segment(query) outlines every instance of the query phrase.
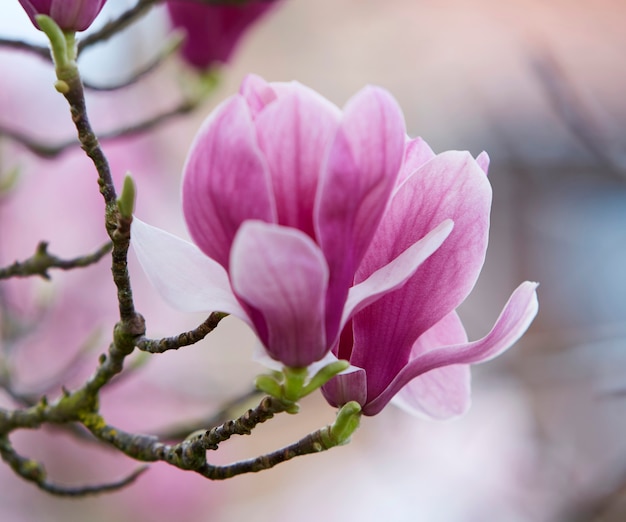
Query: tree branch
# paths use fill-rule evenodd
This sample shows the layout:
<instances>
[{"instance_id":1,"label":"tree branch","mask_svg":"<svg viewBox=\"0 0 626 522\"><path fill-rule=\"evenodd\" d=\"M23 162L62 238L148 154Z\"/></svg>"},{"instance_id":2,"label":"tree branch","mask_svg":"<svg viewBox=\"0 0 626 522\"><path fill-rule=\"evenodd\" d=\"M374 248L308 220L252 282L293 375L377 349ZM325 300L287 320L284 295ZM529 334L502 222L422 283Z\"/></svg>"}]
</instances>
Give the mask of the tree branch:
<instances>
[{"instance_id":1,"label":"tree branch","mask_svg":"<svg viewBox=\"0 0 626 522\"><path fill-rule=\"evenodd\" d=\"M8 49L24 51L35 55L49 62L51 61L50 50L47 46L43 46L20 40L16 40L7 38L0 38L0 47L8 48Z\"/></svg>"},{"instance_id":2,"label":"tree branch","mask_svg":"<svg viewBox=\"0 0 626 522\"><path fill-rule=\"evenodd\" d=\"M176 106L152 117L148 119L123 128L99 134L99 141L105 142L127 137L134 136L153 129L166 122L176 117L188 114L198 107L200 100L183 100ZM71 148L81 145L81 142L73 139L54 145L42 143L35 140L23 133L6 128L0 127L0 136L5 136L20 144L38 156L47 159L53 159Z\"/></svg>"},{"instance_id":3,"label":"tree branch","mask_svg":"<svg viewBox=\"0 0 626 522\"><path fill-rule=\"evenodd\" d=\"M109 483L95 485L74 487L56 484L47 480L47 473L43 465L37 461L20 456L12 447L7 437L4 436L0 438L0 454L2 458L13 470L17 474L26 480L35 484L41 489L51 494L58 496L79 497L104 493L115 491L123 488L134 482L137 478L147 470L148 466L142 466L123 479Z\"/></svg>"},{"instance_id":4,"label":"tree branch","mask_svg":"<svg viewBox=\"0 0 626 522\"><path fill-rule=\"evenodd\" d=\"M21 262L16 261L11 265L4 268L0 268L0 279L6 279L14 277L28 277L36 275L48 280L50 279L49 270L53 268L57 268L63 270L86 267L96 263L112 250L112 243L108 242L91 254L86 255L67 260L64 260L48 252L48 243L43 241L38 244L34 254L29 258Z\"/></svg>"},{"instance_id":5,"label":"tree branch","mask_svg":"<svg viewBox=\"0 0 626 522\"><path fill-rule=\"evenodd\" d=\"M137 341L137 348L142 351L150 353L162 353L169 350L176 350L184 346L188 346L196 343L203 339L218 326L219 322L228 315L220 312L213 312L203 323L196 328L190 331L182 333L176 336L154 340L143 337Z\"/></svg>"},{"instance_id":6,"label":"tree branch","mask_svg":"<svg viewBox=\"0 0 626 522\"><path fill-rule=\"evenodd\" d=\"M178 441L188 436L188 434L204 429L208 426L216 426L224 423L231 419L234 412L239 411L253 399L258 399L263 393L257 389L252 389L242 395L237 397L226 403L215 413L206 419L194 421L171 427L160 431L159 438L166 441Z\"/></svg>"}]
</instances>

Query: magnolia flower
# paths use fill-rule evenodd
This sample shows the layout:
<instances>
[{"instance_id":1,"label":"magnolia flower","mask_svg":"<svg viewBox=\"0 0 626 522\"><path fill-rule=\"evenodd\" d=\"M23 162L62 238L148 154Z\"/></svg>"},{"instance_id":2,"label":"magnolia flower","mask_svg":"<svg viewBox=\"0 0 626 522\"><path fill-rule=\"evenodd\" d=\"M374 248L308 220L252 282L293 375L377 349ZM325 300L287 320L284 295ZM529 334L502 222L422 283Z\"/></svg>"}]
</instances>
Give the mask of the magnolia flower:
<instances>
[{"instance_id":1,"label":"magnolia flower","mask_svg":"<svg viewBox=\"0 0 626 522\"><path fill-rule=\"evenodd\" d=\"M469 342L463 326L455 310L473 287L483 264L487 246L491 200L491 188L486 176L488 157L484 153L475 160L467 153L451 151L436 156L424 142L418 139L408 143L398 185L367 252L356 273L356 283L365 279L444 219L454 220L454 230L439 249L422 264L403 286L357 313L345 327L334 351L339 358L349 360L356 371L337 376L324 387L323 392L331 405L341 405L353 399L360 403L366 415L375 415L393 398L397 404L412 412L436 418L445 418L463 413L469 407L470 389L470 364L492 359L515 343L529 326L537 312L536 283L524 282L512 295L490 333L479 341Z\"/></svg>"},{"instance_id":2,"label":"magnolia flower","mask_svg":"<svg viewBox=\"0 0 626 522\"><path fill-rule=\"evenodd\" d=\"M394 99L381 88L367 87L351 98L342 111L310 89L296 83L268 83L252 75L243 82L240 93L224 101L205 122L193 143L184 168L183 191L183 211L194 245L134 219L132 234L133 246L146 273L160 293L171 305L186 311L223 311L242 318L255 332L270 358L290 367L306 367L328 355L352 315L405 282L426 258L439 248L452 229L452 221L445 216L422 227L424 233L403 244L404 248L354 284L356 272L371 244L382 217L388 207L403 160L406 136L403 116Z\"/></svg>"},{"instance_id":3,"label":"magnolia flower","mask_svg":"<svg viewBox=\"0 0 626 522\"><path fill-rule=\"evenodd\" d=\"M185 60L198 69L205 69L217 62L227 63L240 38L250 25L263 15L273 6L273 2L268 1L260 2L248 2L242 5L204 5L196 3L174 0L166 3L170 17L174 26L185 30L186 36L182 50L182 54Z\"/></svg>"},{"instance_id":4,"label":"magnolia flower","mask_svg":"<svg viewBox=\"0 0 626 522\"><path fill-rule=\"evenodd\" d=\"M18 0L28 15L35 26L38 27L35 18L38 15L46 15L52 18L61 29L65 31L82 31L88 28L102 9L107 0Z\"/></svg>"}]
</instances>

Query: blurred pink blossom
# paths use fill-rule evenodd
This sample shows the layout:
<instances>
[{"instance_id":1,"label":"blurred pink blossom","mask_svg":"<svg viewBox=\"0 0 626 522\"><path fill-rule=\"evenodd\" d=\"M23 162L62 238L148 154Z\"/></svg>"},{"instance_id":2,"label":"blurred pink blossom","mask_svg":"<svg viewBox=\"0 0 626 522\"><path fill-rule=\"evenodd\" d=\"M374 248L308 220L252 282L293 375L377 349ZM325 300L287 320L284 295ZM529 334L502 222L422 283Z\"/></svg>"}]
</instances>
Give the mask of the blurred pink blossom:
<instances>
[{"instance_id":1,"label":"blurred pink blossom","mask_svg":"<svg viewBox=\"0 0 626 522\"><path fill-rule=\"evenodd\" d=\"M186 30L186 37L182 50L182 54L185 60L198 69L205 69L217 62L225 63L229 61L231 55L247 28L272 8L275 1L254 1L241 5L203 5L182 0L174 0L166 3L173 26Z\"/></svg>"},{"instance_id":2,"label":"blurred pink blossom","mask_svg":"<svg viewBox=\"0 0 626 522\"><path fill-rule=\"evenodd\" d=\"M38 27L35 17L38 15L46 15L50 17L65 31L82 31L88 28L92 23L103 7L107 0L18 0L35 26Z\"/></svg>"}]
</instances>

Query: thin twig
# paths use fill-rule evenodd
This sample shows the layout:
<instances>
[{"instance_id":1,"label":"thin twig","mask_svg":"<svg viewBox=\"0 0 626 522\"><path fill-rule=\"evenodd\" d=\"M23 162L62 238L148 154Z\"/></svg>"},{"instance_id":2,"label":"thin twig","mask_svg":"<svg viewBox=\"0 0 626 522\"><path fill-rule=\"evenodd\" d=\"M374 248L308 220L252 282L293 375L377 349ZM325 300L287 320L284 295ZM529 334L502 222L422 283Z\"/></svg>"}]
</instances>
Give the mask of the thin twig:
<instances>
[{"instance_id":1,"label":"thin twig","mask_svg":"<svg viewBox=\"0 0 626 522\"><path fill-rule=\"evenodd\" d=\"M38 244L35 253L29 258L20 262L16 261L10 266L4 268L0 268L0 279L6 279L14 277L28 277L36 275L48 280L50 279L49 270L54 268L64 270L87 267L98 262L107 254L112 250L112 243L108 242L93 253L67 260L62 259L48 252L48 243L43 241Z\"/></svg>"},{"instance_id":2,"label":"thin twig","mask_svg":"<svg viewBox=\"0 0 626 522\"><path fill-rule=\"evenodd\" d=\"M111 21L104 25L101 29L90 34L80 40L77 45L77 50L78 56L85 49L95 44L105 41L134 23L138 19L147 14L154 4L162 0L139 0L136 5L126 11L116 19Z\"/></svg>"},{"instance_id":3,"label":"thin twig","mask_svg":"<svg viewBox=\"0 0 626 522\"><path fill-rule=\"evenodd\" d=\"M166 0L139 0L136 5L124 12L117 18L109 22L99 30L83 38L78 42L77 51L79 55L85 49L101 42L103 42L130 26L136 21L147 14L154 6ZM192 2L211 5L244 5L258 0L191 0ZM261 0L259 1L269 3L276 0Z\"/></svg>"},{"instance_id":4,"label":"thin twig","mask_svg":"<svg viewBox=\"0 0 626 522\"><path fill-rule=\"evenodd\" d=\"M232 418L234 412L239 411L252 400L260 398L262 392L256 389L251 390L240 396L224 404L216 413L205 419L186 423L166 429L160 431L159 439L167 441L178 441L185 438L189 434L206 428L207 426L212 427L222 424Z\"/></svg>"},{"instance_id":5,"label":"thin twig","mask_svg":"<svg viewBox=\"0 0 626 522\"><path fill-rule=\"evenodd\" d=\"M0 47L28 52L46 60L46 61L51 62L50 50L49 47L35 44L25 41L6 38L0 38Z\"/></svg>"},{"instance_id":6,"label":"thin twig","mask_svg":"<svg viewBox=\"0 0 626 522\"><path fill-rule=\"evenodd\" d=\"M218 312L214 312L201 324L196 328L190 331L182 333L176 336L154 340L143 337L137 343L137 348L142 351L150 353L162 353L169 350L176 350L184 346L188 346L196 343L203 339L218 326L219 322L228 315Z\"/></svg>"},{"instance_id":7,"label":"thin twig","mask_svg":"<svg viewBox=\"0 0 626 522\"><path fill-rule=\"evenodd\" d=\"M211 480L224 480L241 474L262 471L298 456L324 451L344 442L336 438L332 425L326 426L283 448L262 456L221 466L209 464L206 459L206 450L216 450L220 444L235 435L247 435L259 424L271 419L276 414L287 410L290 406L275 398L265 397L257 408L249 410L243 415L220 426L186 439L182 442L173 446L163 443L156 436L131 434L105 424L103 418L96 414L84 417L82 422L96 437L111 444L127 455L137 460L148 462L163 461L181 469L194 471Z\"/></svg>"},{"instance_id":8,"label":"thin twig","mask_svg":"<svg viewBox=\"0 0 626 522\"><path fill-rule=\"evenodd\" d=\"M620 162L618 156L622 151L618 150L610 135L601 126L596 115L588 102L575 86L558 60L547 51L543 50L533 57L531 64L549 102L557 115L567 127L574 137L578 138L593 156L613 175L623 180L626 174L624 166Z\"/></svg>"},{"instance_id":9,"label":"thin twig","mask_svg":"<svg viewBox=\"0 0 626 522\"><path fill-rule=\"evenodd\" d=\"M23 457L16 452L11 445L7 437L0 437L0 453L3 459L14 471L17 474L26 480L35 484L44 491L57 496L74 497L79 497L104 493L118 490L123 488L134 482L137 478L147 470L149 466L142 466L137 469L127 476L117 481L102 484L76 487L60 485L47 480L47 474L43 465L35 460Z\"/></svg>"},{"instance_id":10,"label":"thin twig","mask_svg":"<svg viewBox=\"0 0 626 522\"><path fill-rule=\"evenodd\" d=\"M141 122L119 129L99 134L99 141L105 142L137 135L153 129L173 118L187 114L193 111L199 105L199 101L191 100L184 100L175 107ZM53 159L71 148L81 145L80 141L73 138L62 143L54 145L45 144L35 140L23 133L6 128L0 127L0 136L5 136L20 144L38 156L47 159Z\"/></svg>"},{"instance_id":11,"label":"thin twig","mask_svg":"<svg viewBox=\"0 0 626 522\"><path fill-rule=\"evenodd\" d=\"M140 80L158 68L172 53L178 49L184 40L184 36L176 34L175 36L171 37L157 56L150 61L124 81L118 83L113 85L95 85L83 79L83 84L86 89L99 92L107 92L119 90L135 84Z\"/></svg>"}]
</instances>

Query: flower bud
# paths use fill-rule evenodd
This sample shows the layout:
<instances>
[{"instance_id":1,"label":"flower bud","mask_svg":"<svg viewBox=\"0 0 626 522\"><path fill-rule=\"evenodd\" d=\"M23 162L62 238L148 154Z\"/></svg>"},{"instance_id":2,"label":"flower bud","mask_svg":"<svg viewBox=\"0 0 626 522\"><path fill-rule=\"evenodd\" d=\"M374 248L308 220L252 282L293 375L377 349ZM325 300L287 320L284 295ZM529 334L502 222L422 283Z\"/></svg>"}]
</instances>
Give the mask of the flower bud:
<instances>
[{"instance_id":1,"label":"flower bud","mask_svg":"<svg viewBox=\"0 0 626 522\"><path fill-rule=\"evenodd\" d=\"M217 62L226 64L238 42L248 28L252 24L269 10L275 2L271 1L252 1L242 5L206 5L178 0L167 2L168 11L174 27L182 29L186 32L186 38L182 50L182 56L189 64L198 69L204 70Z\"/></svg>"},{"instance_id":2,"label":"flower bud","mask_svg":"<svg viewBox=\"0 0 626 522\"><path fill-rule=\"evenodd\" d=\"M53 19L58 26L64 31L68 32L75 31L83 31L89 27L101 10L107 0L18 0L32 21L36 28L40 28L35 19L37 15L46 15Z\"/></svg>"}]
</instances>

